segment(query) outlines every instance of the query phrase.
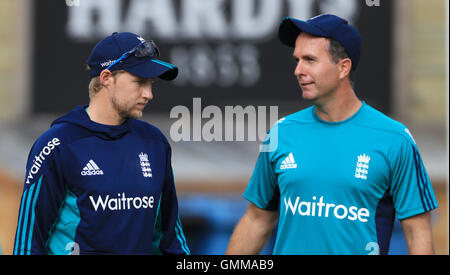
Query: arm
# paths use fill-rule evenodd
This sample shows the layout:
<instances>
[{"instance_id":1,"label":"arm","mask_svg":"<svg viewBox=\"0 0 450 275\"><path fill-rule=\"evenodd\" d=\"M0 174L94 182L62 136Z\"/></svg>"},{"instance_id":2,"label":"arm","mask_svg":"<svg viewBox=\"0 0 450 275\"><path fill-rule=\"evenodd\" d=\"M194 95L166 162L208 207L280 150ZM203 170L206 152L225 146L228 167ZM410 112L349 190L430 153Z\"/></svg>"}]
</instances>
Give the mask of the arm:
<instances>
[{"instance_id":1,"label":"arm","mask_svg":"<svg viewBox=\"0 0 450 275\"><path fill-rule=\"evenodd\" d=\"M23 192L19 212L19 216L16 233L14 249L14 255L47 254L48 250L47 244L52 226L59 215L59 208L64 199L65 192L61 169L57 164L61 158L56 157L58 154L58 148L61 143L59 139L53 138L54 139L43 137L34 144L29 156L27 164L27 169Z\"/></svg>"},{"instance_id":2,"label":"arm","mask_svg":"<svg viewBox=\"0 0 450 275\"><path fill-rule=\"evenodd\" d=\"M238 254L258 254L263 248L269 238L278 218L278 212L265 210L259 208L253 204L251 202L246 212L237 225L231 237L226 253L227 255Z\"/></svg>"},{"instance_id":3,"label":"arm","mask_svg":"<svg viewBox=\"0 0 450 275\"><path fill-rule=\"evenodd\" d=\"M434 250L432 238L432 234L430 218L430 212L425 213L408 218L401 221L402 226L408 248L409 255L429 255L434 254Z\"/></svg>"},{"instance_id":4,"label":"arm","mask_svg":"<svg viewBox=\"0 0 450 275\"><path fill-rule=\"evenodd\" d=\"M169 144L168 146L166 164L166 173L162 192L158 207L153 240L153 249L152 254L167 254L186 255L190 255L190 251L187 245L187 242L184 234L179 216L178 202L171 163L171 150Z\"/></svg>"},{"instance_id":5,"label":"arm","mask_svg":"<svg viewBox=\"0 0 450 275\"><path fill-rule=\"evenodd\" d=\"M432 241L430 217L431 211L437 208L438 204L433 189L432 185L416 145L412 137L408 137L408 141L404 139L399 145L393 158L392 182L390 188L390 192L392 196L396 212L398 217L401 222L408 247L409 254L433 254L434 252ZM410 132L406 128L405 132Z\"/></svg>"}]
</instances>

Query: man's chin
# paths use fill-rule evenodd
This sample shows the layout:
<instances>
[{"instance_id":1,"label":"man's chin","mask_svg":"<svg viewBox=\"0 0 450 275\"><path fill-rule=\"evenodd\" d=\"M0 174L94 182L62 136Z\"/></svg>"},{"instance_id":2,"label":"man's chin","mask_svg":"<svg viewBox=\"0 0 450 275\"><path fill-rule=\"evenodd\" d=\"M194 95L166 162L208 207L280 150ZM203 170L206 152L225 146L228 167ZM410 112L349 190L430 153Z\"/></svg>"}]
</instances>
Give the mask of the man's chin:
<instances>
[{"instance_id":1,"label":"man's chin","mask_svg":"<svg viewBox=\"0 0 450 275\"><path fill-rule=\"evenodd\" d=\"M302 94L302 99L308 101L314 101L316 99L316 95L313 93L307 91L303 91Z\"/></svg>"},{"instance_id":2,"label":"man's chin","mask_svg":"<svg viewBox=\"0 0 450 275\"><path fill-rule=\"evenodd\" d=\"M126 112L122 113L121 117L122 116L125 119L137 119L142 117L143 115L143 111L137 110L133 110Z\"/></svg>"},{"instance_id":3,"label":"man's chin","mask_svg":"<svg viewBox=\"0 0 450 275\"><path fill-rule=\"evenodd\" d=\"M143 115L143 111L133 111L135 112L131 112L129 118L136 119L141 118Z\"/></svg>"}]
</instances>

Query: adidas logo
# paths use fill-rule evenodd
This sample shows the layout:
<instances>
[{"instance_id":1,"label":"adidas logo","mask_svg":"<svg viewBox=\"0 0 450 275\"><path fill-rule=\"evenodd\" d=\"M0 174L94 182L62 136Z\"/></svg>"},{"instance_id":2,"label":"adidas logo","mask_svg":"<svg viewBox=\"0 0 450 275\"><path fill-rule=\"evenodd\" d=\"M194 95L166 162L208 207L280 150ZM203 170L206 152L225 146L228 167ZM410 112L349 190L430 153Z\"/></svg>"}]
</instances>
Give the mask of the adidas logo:
<instances>
[{"instance_id":1,"label":"adidas logo","mask_svg":"<svg viewBox=\"0 0 450 275\"><path fill-rule=\"evenodd\" d=\"M93 160L91 159L86 165L81 172L81 175L84 176L101 175L105 174L103 172Z\"/></svg>"},{"instance_id":2,"label":"adidas logo","mask_svg":"<svg viewBox=\"0 0 450 275\"><path fill-rule=\"evenodd\" d=\"M282 161L282 163L280 167L281 170L290 169L295 169L297 168L297 164L296 164L292 153L290 153L286 159Z\"/></svg>"}]
</instances>

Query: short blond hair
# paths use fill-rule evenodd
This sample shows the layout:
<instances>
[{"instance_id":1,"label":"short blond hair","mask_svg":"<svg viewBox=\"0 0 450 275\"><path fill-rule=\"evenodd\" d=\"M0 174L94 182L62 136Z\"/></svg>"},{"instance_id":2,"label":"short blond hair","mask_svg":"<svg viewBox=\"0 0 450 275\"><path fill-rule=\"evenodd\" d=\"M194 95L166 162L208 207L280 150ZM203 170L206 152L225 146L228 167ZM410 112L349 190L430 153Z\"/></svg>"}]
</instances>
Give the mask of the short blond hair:
<instances>
[{"instance_id":1,"label":"short blond hair","mask_svg":"<svg viewBox=\"0 0 450 275\"><path fill-rule=\"evenodd\" d=\"M97 76L92 78L91 79L89 83L89 98L91 99L102 89L103 85L100 80L100 78L101 77ZM125 72L124 70L119 70L111 72L114 78L115 76ZM115 79L114 80L115 82Z\"/></svg>"}]
</instances>

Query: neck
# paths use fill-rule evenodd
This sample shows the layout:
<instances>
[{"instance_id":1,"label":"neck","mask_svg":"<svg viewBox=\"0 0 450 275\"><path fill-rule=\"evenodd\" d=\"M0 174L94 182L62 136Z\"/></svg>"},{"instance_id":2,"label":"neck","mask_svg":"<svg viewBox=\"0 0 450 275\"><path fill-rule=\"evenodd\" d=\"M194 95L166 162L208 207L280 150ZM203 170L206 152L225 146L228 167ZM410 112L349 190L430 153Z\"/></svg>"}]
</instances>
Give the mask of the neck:
<instances>
[{"instance_id":1,"label":"neck","mask_svg":"<svg viewBox=\"0 0 450 275\"><path fill-rule=\"evenodd\" d=\"M113 106L109 98L104 98L100 92L94 96L91 100L88 109L87 107L87 112L91 120L97 123L105 125L116 126L120 125L125 122L125 118L121 117L117 110Z\"/></svg>"},{"instance_id":2,"label":"neck","mask_svg":"<svg viewBox=\"0 0 450 275\"><path fill-rule=\"evenodd\" d=\"M316 113L318 117L325 121L332 122L338 122L346 120L352 116L361 108L362 104L351 87L347 87L347 89L342 89L333 93L332 97L327 99L322 102L315 102L316 109Z\"/></svg>"}]
</instances>

